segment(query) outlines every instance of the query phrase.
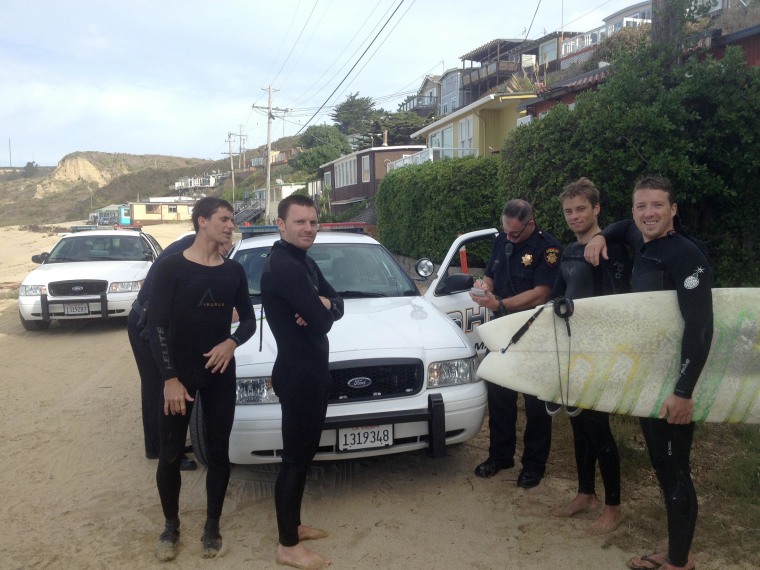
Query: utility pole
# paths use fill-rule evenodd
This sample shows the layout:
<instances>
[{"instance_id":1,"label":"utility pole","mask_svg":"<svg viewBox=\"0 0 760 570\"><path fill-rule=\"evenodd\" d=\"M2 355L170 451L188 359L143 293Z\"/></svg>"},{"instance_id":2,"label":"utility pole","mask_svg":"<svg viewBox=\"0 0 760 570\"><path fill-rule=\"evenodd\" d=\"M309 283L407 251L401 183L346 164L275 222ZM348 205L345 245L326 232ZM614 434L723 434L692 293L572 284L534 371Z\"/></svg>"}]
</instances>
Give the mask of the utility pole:
<instances>
[{"instance_id":1,"label":"utility pole","mask_svg":"<svg viewBox=\"0 0 760 570\"><path fill-rule=\"evenodd\" d=\"M289 112L289 109L272 108L272 90L271 84L267 89L261 89L268 91L268 106L266 107L268 119L267 132L267 145L266 168L266 192L264 212L265 220L268 222L270 218L271 188L271 140L272 136L271 131L274 118L273 111L285 113ZM251 108L258 109L264 108L253 104Z\"/></svg>"},{"instance_id":2,"label":"utility pole","mask_svg":"<svg viewBox=\"0 0 760 570\"><path fill-rule=\"evenodd\" d=\"M234 168L232 146L232 138L235 134L231 132L228 132L228 137L227 141L229 146L229 151L228 153L230 158L230 162L232 181L233 200L232 206L233 204L233 213L235 213L235 181Z\"/></svg>"},{"instance_id":3,"label":"utility pole","mask_svg":"<svg viewBox=\"0 0 760 570\"><path fill-rule=\"evenodd\" d=\"M238 136L239 145L238 164L239 169L243 167L245 162L243 156L244 151L245 153L245 140L246 136L242 134L243 125L239 125L240 130L240 134ZM242 164L240 163L242 159Z\"/></svg>"}]
</instances>

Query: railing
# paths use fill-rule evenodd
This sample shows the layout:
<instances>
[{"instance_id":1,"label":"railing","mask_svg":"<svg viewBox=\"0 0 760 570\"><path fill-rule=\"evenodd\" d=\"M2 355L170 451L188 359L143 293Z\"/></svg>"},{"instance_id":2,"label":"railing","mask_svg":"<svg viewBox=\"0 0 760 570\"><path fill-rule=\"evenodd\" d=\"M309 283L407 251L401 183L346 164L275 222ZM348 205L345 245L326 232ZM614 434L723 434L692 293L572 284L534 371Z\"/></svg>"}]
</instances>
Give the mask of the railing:
<instances>
[{"instance_id":1,"label":"railing","mask_svg":"<svg viewBox=\"0 0 760 570\"><path fill-rule=\"evenodd\" d=\"M437 107L438 103L438 98L435 96L416 96L402 104L401 110L405 112L410 112L417 108L432 107Z\"/></svg>"},{"instance_id":2,"label":"railing","mask_svg":"<svg viewBox=\"0 0 760 570\"><path fill-rule=\"evenodd\" d=\"M431 147L414 154L406 156L395 161L388 162L386 165L387 172L409 165L418 165L427 162L432 162L439 161L445 158L461 158L469 156L478 156L478 149L474 148L444 147Z\"/></svg>"}]
</instances>

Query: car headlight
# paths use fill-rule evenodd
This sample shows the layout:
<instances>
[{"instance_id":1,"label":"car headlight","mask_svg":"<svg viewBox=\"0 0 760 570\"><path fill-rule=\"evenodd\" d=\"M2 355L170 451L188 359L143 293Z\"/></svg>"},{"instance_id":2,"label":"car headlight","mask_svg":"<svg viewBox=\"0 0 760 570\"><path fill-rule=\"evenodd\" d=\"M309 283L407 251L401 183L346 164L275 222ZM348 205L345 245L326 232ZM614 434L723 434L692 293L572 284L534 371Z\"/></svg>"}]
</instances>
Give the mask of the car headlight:
<instances>
[{"instance_id":1,"label":"car headlight","mask_svg":"<svg viewBox=\"0 0 760 570\"><path fill-rule=\"evenodd\" d=\"M236 397L236 405L268 404L280 402L278 398L275 394L272 385L271 377L257 377L253 378L237 378Z\"/></svg>"},{"instance_id":2,"label":"car headlight","mask_svg":"<svg viewBox=\"0 0 760 570\"><path fill-rule=\"evenodd\" d=\"M20 285L19 290L19 296L38 296L43 294L47 294L47 289L46 285Z\"/></svg>"},{"instance_id":3,"label":"car headlight","mask_svg":"<svg viewBox=\"0 0 760 570\"><path fill-rule=\"evenodd\" d=\"M121 282L115 282L110 284L109 291L111 293L118 293L139 292L143 284L144 280L139 281Z\"/></svg>"},{"instance_id":4,"label":"car headlight","mask_svg":"<svg viewBox=\"0 0 760 570\"><path fill-rule=\"evenodd\" d=\"M436 362L431 363L428 368L428 388L434 388L471 383L477 381L476 371L477 367L475 356L470 358Z\"/></svg>"}]
</instances>

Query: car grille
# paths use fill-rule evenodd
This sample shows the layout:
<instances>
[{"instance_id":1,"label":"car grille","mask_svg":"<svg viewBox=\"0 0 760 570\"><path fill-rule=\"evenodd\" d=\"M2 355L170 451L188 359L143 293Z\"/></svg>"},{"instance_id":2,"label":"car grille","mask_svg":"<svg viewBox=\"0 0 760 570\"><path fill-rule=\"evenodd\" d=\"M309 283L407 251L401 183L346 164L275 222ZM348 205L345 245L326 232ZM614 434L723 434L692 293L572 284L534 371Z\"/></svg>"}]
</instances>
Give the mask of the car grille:
<instances>
[{"instance_id":1,"label":"car grille","mask_svg":"<svg viewBox=\"0 0 760 570\"><path fill-rule=\"evenodd\" d=\"M358 361L334 363L331 367L332 386L329 395L329 401L333 403L350 402L391 398L414 395L422 390L424 382L424 372L422 362L416 359L380 359L373 361Z\"/></svg>"},{"instance_id":2,"label":"car grille","mask_svg":"<svg viewBox=\"0 0 760 570\"><path fill-rule=\"evenodd\" d=\"M76 296L97 295L107 291L108 282L101 280L73 280L69 281L50 282L48 288L49 294L53 296Z\"/></svg>"}]
</instances>

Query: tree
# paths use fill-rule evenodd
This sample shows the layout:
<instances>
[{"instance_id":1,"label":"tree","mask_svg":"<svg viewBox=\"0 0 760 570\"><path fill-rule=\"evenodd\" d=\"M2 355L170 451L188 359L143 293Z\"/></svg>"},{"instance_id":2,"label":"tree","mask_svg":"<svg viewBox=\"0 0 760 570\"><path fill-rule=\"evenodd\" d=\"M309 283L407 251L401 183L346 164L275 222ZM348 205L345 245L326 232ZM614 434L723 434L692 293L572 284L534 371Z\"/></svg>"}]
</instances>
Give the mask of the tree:
<instances>
[{"instance_id":1,"label":"tree","mask_svg":"<svg viewBox=\"0 0 760 570\"><path fill-rule=\"evenodd\" d=\"M350 153L351 149L345 136L341 134L336 126L330 125L316 125L308 127L301 136L300 145L304 150L292 161L294 168L308 172L317 172L320 165L334 160L342 155Z\"/></svg>"},{"instance_id":2,"label":"tree","mask_svg":"<svg viewBox=\"0 0 760 570\"><path fill-rule=\"evenodd\" d=\"M376 114L371 127L373 134L379 134L386 130L388 131L388 146L414 144L410 135L428 124L431 121L422 117L412 112L401 112L391 113L384 112Z\"/></svg>"},{"instance_id":3,"label":"tree","mask_svg":"<svg viewBox=\"0 0 760 570\"><path fill-rule=\"evenodd\" d=\"M367 134L370 130L375 111L374 102L370 97L359 97L359 93L349 94L344 102L336 106L334 111L330 116L336 124L339 131L345 135L358 134Z\"/></svg>"},{"instance_id":4,"label":"tree","mask_svg":"<svg viewBox=\"0 0 760 570\"><path fill-rule=\"evenodd\" d=\"M23 177L28 178L33 177L36 173L38 166L35 162L27 162L24 168Z\"/></svg>"}]
</instances>

